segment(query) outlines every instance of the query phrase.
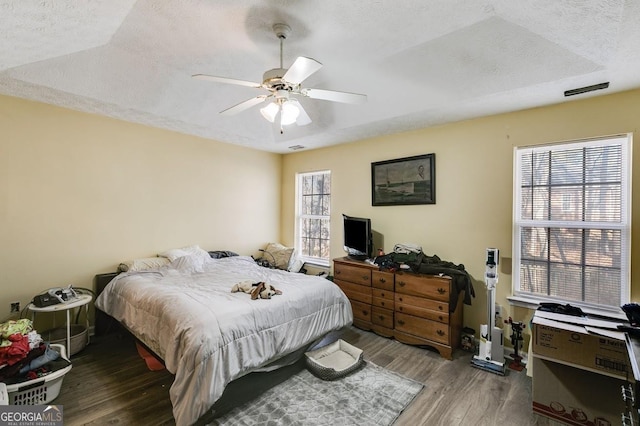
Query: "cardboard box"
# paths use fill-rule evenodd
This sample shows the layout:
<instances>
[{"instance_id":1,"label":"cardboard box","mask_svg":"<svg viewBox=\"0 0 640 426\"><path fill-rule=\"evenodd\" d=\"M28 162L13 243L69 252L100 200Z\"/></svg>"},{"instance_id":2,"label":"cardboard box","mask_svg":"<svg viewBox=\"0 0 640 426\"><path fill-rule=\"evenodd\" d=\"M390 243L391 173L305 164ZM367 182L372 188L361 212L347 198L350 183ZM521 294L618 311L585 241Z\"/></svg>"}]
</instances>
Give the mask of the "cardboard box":
<instances>
[{"instance_id":1,"label":"cardboard box","mask_svg":"<svg viewBox=\"0 0 640 426\"><path fill-rule=\"evenodd\" d=\"M535 356L577 367L633 382L634 380L624 334L611 329L594 327L587 322L589 320L554 314L553 319L548 314L536 312L533 319L532 353ZM576 324L570 322L583 322L583 324ZM560 318L564 321L556 321Z\"/></svg>"},{"instance_id":2,"label":"cardboard box","mask_svg":"<svg viewBox=\"0 0 640 426\"><path fill-rule=\"evenodd\" d=\"M623 380L539 358L534 355L532 362L534 372L532 384L532 391L533 411L548 418L570 425L583 426L605 426L620 425L621 415L627 411L626 405L621 396L621 386L626 386L626 382Z\"/></svg>"}]
</instances>

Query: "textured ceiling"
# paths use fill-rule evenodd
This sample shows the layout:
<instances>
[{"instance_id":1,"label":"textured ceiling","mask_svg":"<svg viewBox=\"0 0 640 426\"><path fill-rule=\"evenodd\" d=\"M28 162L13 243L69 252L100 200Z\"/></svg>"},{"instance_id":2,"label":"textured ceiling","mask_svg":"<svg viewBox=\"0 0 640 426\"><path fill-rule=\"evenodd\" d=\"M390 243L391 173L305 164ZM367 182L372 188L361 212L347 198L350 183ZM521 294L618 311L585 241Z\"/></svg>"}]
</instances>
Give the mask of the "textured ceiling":
<instances>
[{"instance_id":1,"label":"textured ceiling","mask_svg":"<svg viewBox=\"0 0 640 426\"><path fill-rule=\"evenodd\" d=\"M0 93L272 152L290 152L295 144L310 149L491 114L556 103L640 87L640 3L636 0L380 0L376 1L312 0L90 0L0 0ZM279 42L271 29L274 23L287 23L293 31L284 43L283 67L288 68L298 56L312 57L324 66L304 82L302 86L366 94L369 102L360 106L299 97L312 122L306 126L285 126L284 131L263 119L257 106L233 116L220 116L219 111L266 92L262 89L217 83L190 78L197 73L261 82L264 71L279 67ZM609 81L609 89L566 98L563 91Z\"/></svg>"}]
</instances>

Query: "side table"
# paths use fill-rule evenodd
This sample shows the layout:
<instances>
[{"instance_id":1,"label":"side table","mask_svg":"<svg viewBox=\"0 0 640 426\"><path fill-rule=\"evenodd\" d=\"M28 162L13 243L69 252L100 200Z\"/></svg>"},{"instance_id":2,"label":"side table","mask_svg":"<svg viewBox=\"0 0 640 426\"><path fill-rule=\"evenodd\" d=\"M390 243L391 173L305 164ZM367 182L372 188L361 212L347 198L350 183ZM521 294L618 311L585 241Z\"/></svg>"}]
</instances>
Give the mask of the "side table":
<instances>
[{"instance_id":1,"label":"side table","mask_svg":"<svg viewBox=\"0 0 640 426\"><path fill-rule=\"evenodd\" d=\"M75 308L85 307L85 312L87 332L87 343L89 340L89 329L88 308L89 304L92 300L92 295L83 294L75 298L66 302L44 307L38 307L31 303L26 308L32 312L32 320L35 320L35 314L39 312L47 312L49 313L61 311L66 311L66 350L70 358L71 354L71 336L70 311Z\"/></svg>"}]
</instances>

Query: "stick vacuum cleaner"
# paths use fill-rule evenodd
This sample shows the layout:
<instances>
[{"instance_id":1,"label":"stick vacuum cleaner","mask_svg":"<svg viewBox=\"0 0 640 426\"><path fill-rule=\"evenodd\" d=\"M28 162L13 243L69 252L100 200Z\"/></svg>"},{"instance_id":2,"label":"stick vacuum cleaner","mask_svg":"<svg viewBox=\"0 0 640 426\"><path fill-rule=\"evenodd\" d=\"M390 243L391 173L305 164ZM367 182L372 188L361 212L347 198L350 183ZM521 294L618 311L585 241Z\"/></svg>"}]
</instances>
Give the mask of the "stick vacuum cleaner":
<instances>
[{"instance_id":1,"label":"stick vacuum cleaner","mask_svg":"<svg viewBox=\"0 0 640 426\"><path fill-rule=\"evenodd\" d=\"M498 279L499 250L494 248L486 248L486 254L485 283L487 290L487 315L488 323L480 325L480 342L478 355L474 355L471 361L471 366L500 375L505 375L504 351L503 330L495 325L495 292Z\"/></svg>"}]
</instances>

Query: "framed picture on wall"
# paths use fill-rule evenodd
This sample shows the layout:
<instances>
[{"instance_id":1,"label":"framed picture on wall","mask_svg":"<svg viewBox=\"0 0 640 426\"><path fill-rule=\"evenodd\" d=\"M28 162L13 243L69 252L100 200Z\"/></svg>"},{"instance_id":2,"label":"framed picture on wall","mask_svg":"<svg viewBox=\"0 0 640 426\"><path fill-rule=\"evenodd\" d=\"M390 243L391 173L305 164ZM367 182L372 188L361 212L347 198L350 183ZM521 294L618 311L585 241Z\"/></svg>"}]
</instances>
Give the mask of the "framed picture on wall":
<instances>
[{"instance_id":1,"label":"framed picture on wall","mask_svg":"<svg viewBox=\"0 0 640 426\"><path fill-rule=\"evenodd\" d=\"M435 154L428 154L377 162L371 163L372 201L372 206L412 205L423 204L435 204Z\"/></svg>"}]
</instances>

